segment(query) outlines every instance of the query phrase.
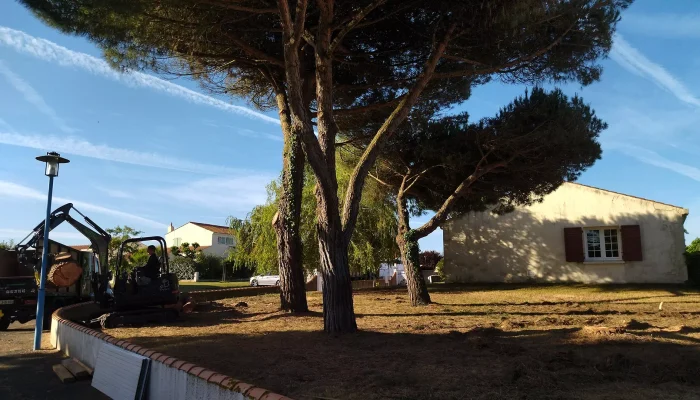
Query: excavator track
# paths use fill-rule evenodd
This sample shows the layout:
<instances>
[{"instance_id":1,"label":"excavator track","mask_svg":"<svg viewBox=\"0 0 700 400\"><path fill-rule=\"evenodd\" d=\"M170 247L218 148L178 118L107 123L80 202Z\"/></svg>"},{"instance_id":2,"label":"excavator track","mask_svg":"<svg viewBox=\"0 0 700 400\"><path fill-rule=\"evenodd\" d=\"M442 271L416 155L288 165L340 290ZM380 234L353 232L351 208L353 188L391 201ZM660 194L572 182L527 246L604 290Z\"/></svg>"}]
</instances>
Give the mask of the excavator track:
<instances>
[{"instance_id":1,"label":"excavator track","mask_svg":"<svg viewBox=\"0 0 700 400\"><path fill-rule=\"evenodd\" d=\"M98 323L102 329L109 329L124 326L140 326L157 323L168 323L177 320L179 314L177 310L170 308L152 308L129 311L122 311L107 313L91 321L94 323Z\"/></svg>"}]
</instances>

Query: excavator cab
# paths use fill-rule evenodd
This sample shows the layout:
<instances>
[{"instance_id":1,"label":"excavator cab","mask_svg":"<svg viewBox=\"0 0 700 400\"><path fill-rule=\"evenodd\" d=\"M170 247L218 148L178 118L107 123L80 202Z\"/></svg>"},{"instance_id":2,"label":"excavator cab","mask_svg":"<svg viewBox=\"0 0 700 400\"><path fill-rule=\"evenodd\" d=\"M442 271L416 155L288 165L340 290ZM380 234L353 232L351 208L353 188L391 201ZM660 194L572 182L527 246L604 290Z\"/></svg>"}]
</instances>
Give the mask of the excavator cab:
<instances>
[{"instance_id":1,"label":"excavator cab","mask_svg":"<svg viewBox=\"0 0 700 400\"><path fill-rule=\"evenodd\" d=\"M179 283L175 274L170 272L165 240L157 235L152 237L132 238L123 241L117 254L114 285L112 289L114 294L114 309L118 311L138 308L176 304L179 299ZM141 243L145 244L154 240L160 248L160 269L156 279L145 276L138 268L130 273L124 269L125 250L130 243Z\"/></svg>"},{"instance_id":2,"label":"excavator cab","mask_svg":"<svg viewBox=\"0 0 700 400\"><path fill-rule=\"evenodd\" d=\"M156 236L149 237L131 238L122 242L118 251L116 261L116 268L112 282L112 312L103 315L97 320L104 329L123 325L141 325L152 322L168 322L178 318L177 306L179 299L179 282L175 273L170 273L166 242L162 237ZM155 242L160 246L160 268L156 278L145 277L138 268L132 272L128 272L125 267L126 252L129 244Z\"/></svg>"}]
</instances>

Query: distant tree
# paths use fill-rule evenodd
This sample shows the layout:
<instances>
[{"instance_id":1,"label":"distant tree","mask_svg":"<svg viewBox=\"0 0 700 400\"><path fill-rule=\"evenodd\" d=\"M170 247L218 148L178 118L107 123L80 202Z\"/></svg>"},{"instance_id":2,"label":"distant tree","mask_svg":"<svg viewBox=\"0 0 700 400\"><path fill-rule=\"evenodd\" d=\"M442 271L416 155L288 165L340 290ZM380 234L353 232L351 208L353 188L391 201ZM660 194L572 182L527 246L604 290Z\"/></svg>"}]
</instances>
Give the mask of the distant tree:
<instances>
[{"instance_id":1,"label":"distant tree","mask_svg":"<svg viewBox=\"0 0 700 400\"><path fill-rule=\"evenodd\" d=\"M433 270L436 266L439 261L443 258L442 254L438 252L433 250L425 251L420 252L419 257L419 262L421 269L428 269Z\"/></svg>"},{"instance_id":2,"label":"distant tree","mask_svg":"<svg viewBox=\"0 0 700 400\"><path fill-rule=\"evenodd\" d=\"M387 147L371 176L394 191L399 222L397 240L406 272L409 295L412 305L428 304L430 299L420 268L418 240L435 231L447 218L464 212L490 209L495 212L508 212L518 205L525 205L539 201L565 181L573 181L601 156L601 147L597 140L599 134L607 125L595 116L595 112L578 97L570 99L559 90L549 92L537 87L531 92L519 97L493 117L469 124L467 114L438 118L431 115L417 114ZM410 227L410 214L421 214L424 210L432 210L436 213L429 221L417 228Z\"/></svg>"},{"instance_id":3,"label":"distant tree","mask_svg":"<svg viewBox=\"0 0 700 400\"><path fill-rule=\"evenodd\" d=\"M686 247L686 253L700 253L700 237L698 237L691 242L691 244Z\"/></svg>"},{"instance_id":4,"label":"distant tree","mask_svg":"<svg viewBox=\"0 0 700 400\"><path fill-rule=\"evenodd\" d=\"M187 242L183 242L180 246L171 246L170 251L173 256L180 256L189 258L195 260L201 256L201 250L199 250L200 246L197 242L191 244Z\"/></svg>"},{"instance_id":5,"label":"distant tree","mask_svg":"<svg viewBox=\"0 0 700 400\"><path fill-rule=\"evenodd\" d=\"M375 182L368 182L364 190L361 206L363 211L359 216L357 230L350 244L348 257L351 272L356 274L369 273L377 273L381 261L394 258L399 251L394 240L397 224L394 204L387 191ZM246 219L228 218L232 232L236 239L237 246L231 250L230 258L237 265L255 265L256 273L277 273L277 256L276 237L272 224L277 214L277 197L281 191L279 181L273 181L268 186L268 198L266 203L255 207ZM302 241L303 263L305 272L311 272L320 268L316 222L316 200L315 196L316 184L312 174L307 174L302 193L300 237ZM339 191L345 190L353 166L339 160L337 168L339 179Z\"/></svg>"},{"instance_id":6,"label":"distant tree","mask_svg":"<svg viewBox=\"0 0 700 400\"><path fill-rule=\"evenodd\" d=\"M143 232L132 228L128 226L117 226L117 227L106 229L106 232L110 234L112 238L108 246L109 266L112 271L116 270L117 255L119 249L124 241L131 238L140 236ZM139 243L129 243L124 247L124 252L127 256L134 253L139 249ZM132 266L129 261L128 257L124 257L122 261L122 267L130 270Z\"/></svg>"},{"instance_id":7,"label":"distant tree","mask_svg":"<svg viewBox=\"0 0 700 400\"><path fill-rule=\"evenodd\" d=\"M0 241L0 249L10 250L14 249L15 245L14 240L10 240L8 241L2 240L4 241Z\"/></svg>"}]
</instances>

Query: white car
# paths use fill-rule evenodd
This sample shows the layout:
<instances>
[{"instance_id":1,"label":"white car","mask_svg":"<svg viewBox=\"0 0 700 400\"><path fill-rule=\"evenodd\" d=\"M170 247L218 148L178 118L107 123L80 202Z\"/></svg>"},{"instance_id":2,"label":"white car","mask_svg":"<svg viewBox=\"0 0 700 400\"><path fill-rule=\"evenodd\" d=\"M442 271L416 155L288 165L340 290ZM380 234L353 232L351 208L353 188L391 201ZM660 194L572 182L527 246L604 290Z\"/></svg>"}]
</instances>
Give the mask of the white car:
<instances>
[{"instance_id":1,"label":"white car","mask_svg":"<svg viewBox=\"0 0 700 400\"><path fill-rule=\"evenodd\" d=\"M280 286L280 279L279 275L257 275L259 276L254 276L250 278L250 286Z\"/></svg>"}]
</instances>

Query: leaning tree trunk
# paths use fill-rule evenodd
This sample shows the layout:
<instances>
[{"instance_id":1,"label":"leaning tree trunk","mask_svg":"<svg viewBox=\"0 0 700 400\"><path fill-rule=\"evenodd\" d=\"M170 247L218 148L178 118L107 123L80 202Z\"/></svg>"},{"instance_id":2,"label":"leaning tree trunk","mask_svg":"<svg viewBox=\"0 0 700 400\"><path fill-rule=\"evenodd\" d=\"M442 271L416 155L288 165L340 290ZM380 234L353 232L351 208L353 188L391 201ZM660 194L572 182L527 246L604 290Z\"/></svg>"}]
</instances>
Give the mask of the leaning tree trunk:
<instances>
[{"instance_id":1,"label":"leaning tree trunk","mask_svg":"<svg viewBox=\"0 0 700 400\"><path fill-rule=\"evenodd\" d=\"M419 256L419 245L413 230L408 230L407 232L397 235L397 243L400 249L401 256L407 280L407 285L410 302L412 306L426 305L431 303L431 299L427 287L425 280L420 269Z\"/></svg>"},{"instance_id":2,"label":"leaning tree trunk","mask_svg":"<svg viewBox=\"0 0 700 400\"><path fill-rule=\"evenodd\" d=\"M403 191L405 180L400 189L397 197L398 217L398 234L396 238L396 242L400 250L401 256L405 271L410 302L412 306L426 305L431 303L430 295L420 269L418 236L415 230L410 229L409 216L406 202Z\"/></svg>"},{"instance_id":3,"label":"leaning tree trunk","mask_svg":"<svg viewBox=\"0 0 700 400\"><path fill-rule=\"evenodd\" d=\"M280 282L280 301L282 310L294 312L307 312L308 308L304 276L300 225L304 170L304 156L299 137L291 132L286 101L283 95L278 95L278 103L284 139L282 182L282 189L278 199L278 212L273 224L276 233Z\"/></svg>"}]
</instances>

